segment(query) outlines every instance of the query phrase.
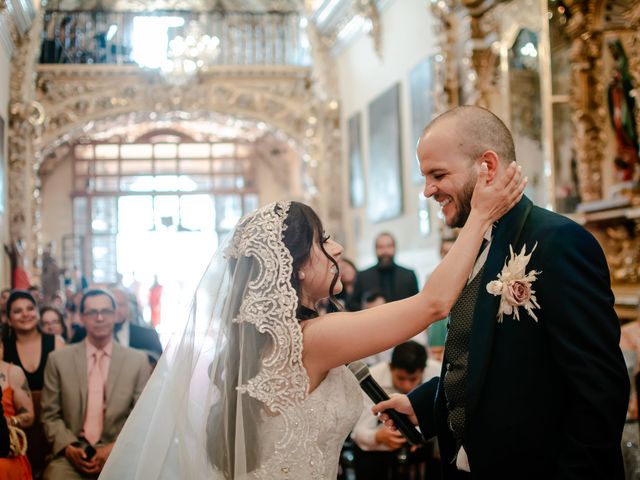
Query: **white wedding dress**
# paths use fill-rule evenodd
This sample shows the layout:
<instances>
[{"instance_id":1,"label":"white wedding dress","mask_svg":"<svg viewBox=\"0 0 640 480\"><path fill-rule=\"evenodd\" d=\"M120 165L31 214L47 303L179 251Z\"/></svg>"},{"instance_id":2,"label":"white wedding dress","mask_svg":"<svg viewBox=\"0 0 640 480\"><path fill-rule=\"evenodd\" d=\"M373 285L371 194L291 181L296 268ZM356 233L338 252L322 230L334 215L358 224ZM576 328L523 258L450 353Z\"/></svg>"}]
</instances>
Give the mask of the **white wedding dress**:
<instances>
[{"instance_id":1,"label":"white wedding dress","mask_svg":"<svg viewBox=\"0 0 640 480\"><path fill-rule=\"evenodd\" d=\"M300 457L294 458L277 449L277 445L286 427L282 416L266 418L260 442L263 447L262 467L255 474L255 478L265 479L336 479L341 448L344 441L362 413L363 406L362 395L357 381L352 373L345 367L339 367L330 371L327 376L313 392L299 405L293 408L300 410L297 415L306 418L309 429L306 436L297 440L302 447Z\"/></svg>"},{"instance_id":2,"label":"white wedding dress","mask_svg":"<svg viewBox=\"0 0 640 480\"><path fill-rule=\"evenodd\" d=\"M358 381L344 365L330 370L324 380L309 394L309 378L302 362L303 334L297 315L298 297L291 283L293 259L283 240L290 202L278 202L262 208L242 219L214 256L197 289L183 333L171 340L122 431L100 476L100 480L167 480L171 479L244 480L336 480L342 444L361 414L363 403Z\"/></svg>"}]
</instances>

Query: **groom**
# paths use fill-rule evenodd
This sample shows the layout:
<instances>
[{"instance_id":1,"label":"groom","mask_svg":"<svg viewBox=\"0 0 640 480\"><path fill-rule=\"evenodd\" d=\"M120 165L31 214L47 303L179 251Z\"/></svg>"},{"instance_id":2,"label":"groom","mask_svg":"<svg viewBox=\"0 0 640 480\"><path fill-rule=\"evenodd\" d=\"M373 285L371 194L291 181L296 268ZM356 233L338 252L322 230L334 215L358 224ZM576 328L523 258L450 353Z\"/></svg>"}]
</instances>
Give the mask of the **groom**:
<instances>
[{"instance_id":1,"label":"groom","mask_svg":"<svg viewBox=\"0 0 640 480\"><path fill-rule=\"evenodd\" d=\"M629 384L619 344L620 327L614 309L608 268L602 251L595 239L583 228L564 217L535 206L525 197L488 231L468 283L452 309L441 375L404 396L398 396L374 406L375 413L390 407L417 417L417 421L426 439L438 435L445 479L624 479L620 443L629 395ZM417 153L425 183L425 196L434 198L441 206L446 223L452 228L464 225L471 209L471 199L480 163L487 163L490 181L515 159L513 140L507 127L492 113L476 106L457 107L436 118L425 130L418 145ZM522 273L512 268L516 283L497 283L512 249L516 256L527 246L519 261L526 264L525 254L531 256Z\"/></svg>"}]
</instances>

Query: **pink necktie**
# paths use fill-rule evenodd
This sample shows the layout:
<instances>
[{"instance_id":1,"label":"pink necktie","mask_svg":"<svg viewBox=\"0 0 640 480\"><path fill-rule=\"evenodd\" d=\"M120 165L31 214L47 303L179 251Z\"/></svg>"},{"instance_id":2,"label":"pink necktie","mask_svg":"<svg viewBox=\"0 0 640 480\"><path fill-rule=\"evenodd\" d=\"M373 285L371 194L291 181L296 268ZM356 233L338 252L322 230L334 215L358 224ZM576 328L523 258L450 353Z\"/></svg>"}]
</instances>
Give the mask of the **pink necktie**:
<instances>
[{"instance_id":1,"label":"pink necktie","mask_svg":"<svg viewBox=\"0 0 640 480\"><path fill-rule=\"evenodd\" d=\"M93 364L89 374L88 382L87 401L87 407L84 425L84 436L89 443L96 444L99 440L101 436L103 427L104 403L104 381L102 371L102 360L104 357L104 351L99 351L93 354Z\"/></svg>"}]
</instances>

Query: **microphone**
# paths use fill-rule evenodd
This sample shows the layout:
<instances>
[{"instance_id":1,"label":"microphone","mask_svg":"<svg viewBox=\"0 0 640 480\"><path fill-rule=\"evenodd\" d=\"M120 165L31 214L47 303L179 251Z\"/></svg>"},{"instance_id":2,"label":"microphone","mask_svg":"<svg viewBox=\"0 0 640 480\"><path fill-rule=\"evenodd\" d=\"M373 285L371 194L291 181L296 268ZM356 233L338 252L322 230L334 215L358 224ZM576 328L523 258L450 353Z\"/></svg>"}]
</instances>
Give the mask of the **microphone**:
<instances>
[{"instance_id":1,"label":"microphone","mask_svg":"<svg viewBox=\"0 0 640 480\"><path fill-rule=\"evenodd\" d=\"M388 395L373 378L370 373L369 369L365 363L361 361L356 361L347 365L348 369L351 371L358 381L362 389L375 404L389 399ZM388 409L384 411L393 421L397 429L401 432L411 445L421 445L425 443L424 438L411 422L408 416L393 409Z\"/></svg>"}]
</instances>

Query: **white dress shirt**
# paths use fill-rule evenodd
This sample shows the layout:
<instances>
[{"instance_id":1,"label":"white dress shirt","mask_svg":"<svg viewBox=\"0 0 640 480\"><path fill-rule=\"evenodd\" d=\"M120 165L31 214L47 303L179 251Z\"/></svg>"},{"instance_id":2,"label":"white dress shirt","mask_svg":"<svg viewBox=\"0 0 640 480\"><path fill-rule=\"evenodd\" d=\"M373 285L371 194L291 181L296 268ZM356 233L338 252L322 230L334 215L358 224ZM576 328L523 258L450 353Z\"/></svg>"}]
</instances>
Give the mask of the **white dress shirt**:
<instances>
[{"instance_id":1,"label":"white dress shirt","mask_svg":"<svg viewBox=\"0 0 640 480\"><path fill-rule=\"evenodd\" d=\"M120 345L125 347L129 347L130 339L130 322L127 320L125 320L122 325L120 329L115 333L115 339Z\"/></svg>"}]
</instances>

